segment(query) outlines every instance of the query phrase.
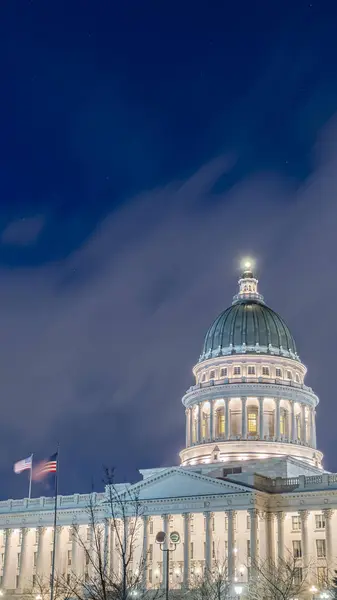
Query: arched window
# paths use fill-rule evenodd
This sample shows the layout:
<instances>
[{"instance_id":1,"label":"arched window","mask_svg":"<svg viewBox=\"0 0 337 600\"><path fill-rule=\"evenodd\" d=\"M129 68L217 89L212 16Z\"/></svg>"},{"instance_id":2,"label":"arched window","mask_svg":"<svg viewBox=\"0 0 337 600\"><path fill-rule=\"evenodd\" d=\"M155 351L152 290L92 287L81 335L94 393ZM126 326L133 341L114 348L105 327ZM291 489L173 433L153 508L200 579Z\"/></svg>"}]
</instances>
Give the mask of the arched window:
<instances>
[{"instance_id":1,"label":"arched window","mask_svg":"<svg viewBox=\"0 0 337 600\"><path fill-rule=\"evenodd\" d=\"M257 422L258 412L257 408L253 407L249 407L248 410L248 434L253 435L257 435L257 428L258 424Z\"/></svg>"},{"instance_id":2,"label":"arched window","mask_svg":"<svg viewBox=\"0 0 337 600\"><path fill-rule=\"evenodd\" d=\"M206 378L206 374L204 373L203 373L201 378L201 382L205 382Z\"/></svg>"},{"instance_id":3,"label":"arched window","mask_svg":"<svg viewBox=\"0 0 337 600\"><path fill-rule=\"evenodd\" d=\"M216 433L217 437L223 437L225 433L225 422L224 407L219 407L216 411Z\"/></svg>"}]
</instances>

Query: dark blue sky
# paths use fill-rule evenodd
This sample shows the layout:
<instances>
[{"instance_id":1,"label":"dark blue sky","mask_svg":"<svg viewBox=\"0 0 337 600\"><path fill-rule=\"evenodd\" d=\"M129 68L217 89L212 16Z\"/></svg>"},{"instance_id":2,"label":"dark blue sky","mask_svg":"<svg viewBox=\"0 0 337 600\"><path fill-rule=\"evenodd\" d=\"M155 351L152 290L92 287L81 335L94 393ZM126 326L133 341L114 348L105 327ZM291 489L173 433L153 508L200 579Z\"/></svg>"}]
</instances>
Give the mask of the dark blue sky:
<instances>
[{"instance_id":1,"label":"dark blue sky","mask_svg":"<svg viewBox=\"0 0 337 600\"><path fill-rule=\"evenodd\" d=\"M12 461L33 451L42 456L52 451L60 439L65 465L61 480L61 492L85 491L94 475L100 488L100 464L115 464L121 479L135 477L135 468L175 463L184 439L184 412L179 400L190 382L190 367L199 356L204 330L235 293L237 258L248 251L259 258L265 294L291 325L312 377L311 382L327 406L333 392L330 365L322 355L333 351L328 313L323 314L324 325L315 324L322 287L314 304L311 291L299 286L308 262L310 252L315 253L318 272L335 257L334 230L328 248L319 248L326 232L319 219L332 223L333 183L328 190L326 212L321 205L322 173L334 156L334 117L337 110L337 48L335 40L337 6L335 1L231 2L88 1L5 0L0 6L0 63L2 90L0 98L0 307L3 342L0 387L3 414L0 471L8 483L1 496L24 494L22 481L10 474ZM334 433L322 413L318 431L329 468L333 469ZM291 300L280 280L285 278L296 297ZM291 251L290 245L303 236L304 242Z\"/></svg>"}]
</instances>

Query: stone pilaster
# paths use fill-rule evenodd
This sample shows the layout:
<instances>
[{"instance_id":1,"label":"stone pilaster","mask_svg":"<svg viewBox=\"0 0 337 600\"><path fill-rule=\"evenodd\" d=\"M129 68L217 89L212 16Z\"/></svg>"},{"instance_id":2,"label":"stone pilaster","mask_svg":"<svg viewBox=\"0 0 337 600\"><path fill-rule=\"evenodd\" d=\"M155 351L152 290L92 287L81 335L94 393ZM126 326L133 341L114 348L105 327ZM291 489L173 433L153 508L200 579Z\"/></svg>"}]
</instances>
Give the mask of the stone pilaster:
<instances>
[{"instance_id":1,"label":"stone pilaster","mask_svg":"<svg viewBox=\"0 0 337 600\"><path fill-rule=\"evenodd\" d=\"M3 588L7 589L11 589L10 582L10 566L11 568L10 562L12 531L11 529L5 529L5 549L4 564L3 571L2 584Z\"/></svg>"},{"instance_id":2,"label":"stone pilaster","mask_svg":"<svg viewBox=\"0 0 337 600\"><path fill-rule=\"evenodd\" d=\"M142 570L143 568L142 577L142 583L143 589L146 589L147 585L147 575L148 553L148 525L149 519L147 515L143 515L142 519L143 523L143 536L142 559Z\"/></svg>"}]
</instances>

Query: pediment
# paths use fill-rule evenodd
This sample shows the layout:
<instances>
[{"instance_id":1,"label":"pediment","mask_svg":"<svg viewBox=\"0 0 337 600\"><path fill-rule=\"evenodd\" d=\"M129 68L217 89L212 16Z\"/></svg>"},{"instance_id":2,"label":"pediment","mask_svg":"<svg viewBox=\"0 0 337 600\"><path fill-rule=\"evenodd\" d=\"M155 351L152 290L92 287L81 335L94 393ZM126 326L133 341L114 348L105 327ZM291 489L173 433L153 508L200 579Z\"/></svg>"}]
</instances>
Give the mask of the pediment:
<instances>
[{"instance_id":1,"label":"pediment","mask_svg":"<svg viewBox=\"0 0 337 600\"><path fill-rule=\"evenodd\" d=\"M145 480L136 484L134 490L140 500L163 499L198 496L211 495L217 495L241 493L247 493L247 488L239 484L229 482L200 474L180 468L171 468L163 470L159 473L149 477Z\"/></svg>"}]
</instances>

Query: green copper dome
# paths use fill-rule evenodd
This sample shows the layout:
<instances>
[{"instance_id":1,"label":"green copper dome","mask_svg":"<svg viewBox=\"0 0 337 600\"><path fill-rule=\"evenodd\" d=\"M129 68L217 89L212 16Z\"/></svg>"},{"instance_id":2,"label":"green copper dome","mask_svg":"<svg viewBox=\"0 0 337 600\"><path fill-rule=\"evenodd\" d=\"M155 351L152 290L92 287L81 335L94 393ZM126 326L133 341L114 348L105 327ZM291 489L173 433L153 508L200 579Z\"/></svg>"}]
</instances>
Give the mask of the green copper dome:
<instances>
[{"instance_id":1,"label":"green copper dome","mask_svg":"<svg viewBox=\"0 0 337 600\"><path fill-rule=\"evenodd\" d=\"M210 358L224 355L245 353L250 354L271 354L298 359L295 342L292 334L282 318L264 303L263 297L257 291L257 281L250 269L246 269L239 281L240 291L234 298L232 306L221 313L213 323L206 334L200 361Z\"/></svg>"}]
</instances>

